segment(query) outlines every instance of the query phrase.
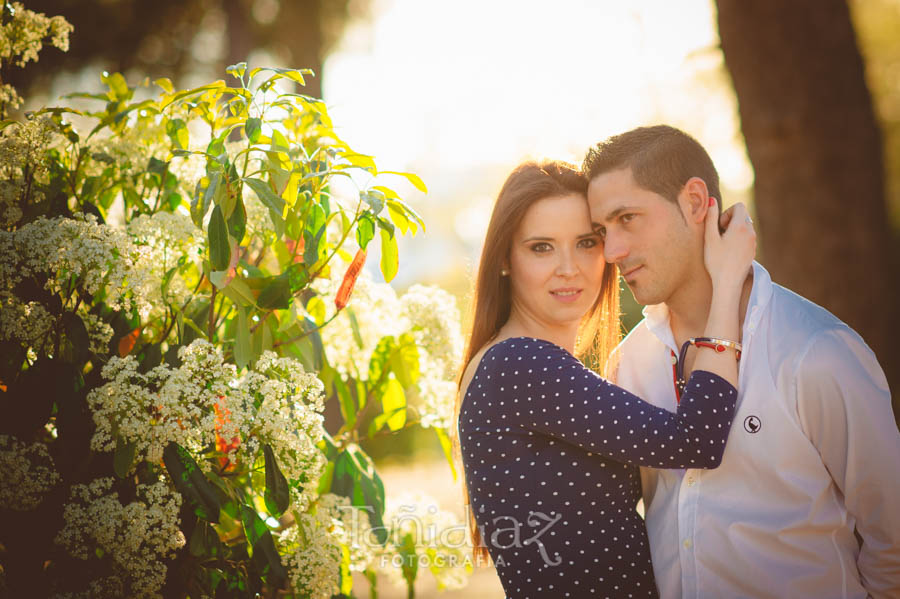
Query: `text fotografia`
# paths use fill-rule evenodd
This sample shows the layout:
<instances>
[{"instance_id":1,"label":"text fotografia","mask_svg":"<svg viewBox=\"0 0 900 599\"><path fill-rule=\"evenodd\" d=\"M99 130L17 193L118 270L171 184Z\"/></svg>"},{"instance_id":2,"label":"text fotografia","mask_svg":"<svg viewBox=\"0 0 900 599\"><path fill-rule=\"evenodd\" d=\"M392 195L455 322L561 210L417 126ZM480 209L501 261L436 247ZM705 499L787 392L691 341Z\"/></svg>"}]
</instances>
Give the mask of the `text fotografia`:
<instances>
[{"instance_id":1,"label":"text fotografia","mask_svg":"<svg viewBox=\"0 0 900 599\"><path fill-rule=\"evenodd\" d=\"M359 530L361 538L355 541L377 551L380 531L384 531L395 539L407 542L423 552L383 554L380 559L382 566L409 567L417 566L444 568L448 567L469 566L473 564L467 530L464 523L442 529L428 518L439 511L434 505L427 507L427 515L423 516L420 505L398 505L390 530L384 527L353 526L353 530ZM557 566L563 562L558 553L549 554L542 540L563 517L561 513L548 514L531 510L524 522L510 515L500 515L490 521L492 531L487 535L482 527L482 537L489 546L498 549L523 548L536 548L541 558L547 566ZM358 510L372 511L370 506L341 506L341 509L349 509L352 520L360 517ZM501 555L495 565L504 565Z\"/></svg>"}]
</instances>

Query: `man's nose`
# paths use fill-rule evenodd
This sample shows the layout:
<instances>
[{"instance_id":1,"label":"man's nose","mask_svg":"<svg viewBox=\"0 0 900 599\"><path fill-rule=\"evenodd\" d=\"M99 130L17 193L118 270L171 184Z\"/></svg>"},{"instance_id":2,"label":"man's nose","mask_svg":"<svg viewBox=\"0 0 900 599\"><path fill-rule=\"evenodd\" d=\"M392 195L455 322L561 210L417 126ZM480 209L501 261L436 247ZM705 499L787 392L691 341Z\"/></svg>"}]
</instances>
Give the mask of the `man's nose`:
<instances>
[{"instance_id":1,"label":"man's nose","mask_svg":"<svg viewBox=\"0 0 900 599\"><path fill-rule=\"evenodd\" d=\"M627 257L629 252L627 244L622 236L613 234L607 232L604 242L604 257L607 263L615 263L619 262Z\"/></svg>"}]
</instances>

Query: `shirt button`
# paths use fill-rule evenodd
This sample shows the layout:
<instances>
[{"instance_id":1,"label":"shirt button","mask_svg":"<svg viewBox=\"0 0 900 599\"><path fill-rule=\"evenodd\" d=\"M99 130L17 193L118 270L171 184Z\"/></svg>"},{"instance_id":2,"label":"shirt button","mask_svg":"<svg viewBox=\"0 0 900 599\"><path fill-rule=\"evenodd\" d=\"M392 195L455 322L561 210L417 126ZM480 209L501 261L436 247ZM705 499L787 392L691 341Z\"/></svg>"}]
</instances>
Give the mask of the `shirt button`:
<instances>
[{"instance_id":1,"label":"shirt button","mask_svg":"<svg viewBox=\"0 0 900 599\"><path fill-rule=\"evenodd\" d=\"M692 542L690 539L686 539L683 541L683 545L686 549L690 549L692 546Z\"/></svg>"},{"instance_id":2,"label":"shirt button","mask_svg":"<svg viewBox=\"0 0 900 599\"><path fill-rule=\"evenodd\" d=\"M696 481L695 480L693 476L689 476L686 480L688 486L691 487L695 484Z\"/></svg>"}]
</instances>

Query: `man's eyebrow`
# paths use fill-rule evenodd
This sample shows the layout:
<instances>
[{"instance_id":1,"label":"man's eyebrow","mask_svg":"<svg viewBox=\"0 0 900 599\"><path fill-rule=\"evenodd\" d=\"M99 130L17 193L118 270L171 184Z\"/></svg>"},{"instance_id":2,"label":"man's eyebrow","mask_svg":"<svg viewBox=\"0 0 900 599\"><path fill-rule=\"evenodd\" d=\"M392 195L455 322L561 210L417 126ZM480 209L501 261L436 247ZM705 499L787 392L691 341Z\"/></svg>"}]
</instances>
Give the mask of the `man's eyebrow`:
<instances>
[{"instance_id":1,"label":"man's eyebrow","mask_svg":"<svg viewBox=\"0 0 900 599\"><path fill-rule=\"evenodd\" d=\"M605 217L604 221L609 221L614 219L623 213L638 209L636 207L628 206L621 206L608 213ZM602 224L595 221L592 223L596 226L600 226Z\"/></svg>"}]
</instances>

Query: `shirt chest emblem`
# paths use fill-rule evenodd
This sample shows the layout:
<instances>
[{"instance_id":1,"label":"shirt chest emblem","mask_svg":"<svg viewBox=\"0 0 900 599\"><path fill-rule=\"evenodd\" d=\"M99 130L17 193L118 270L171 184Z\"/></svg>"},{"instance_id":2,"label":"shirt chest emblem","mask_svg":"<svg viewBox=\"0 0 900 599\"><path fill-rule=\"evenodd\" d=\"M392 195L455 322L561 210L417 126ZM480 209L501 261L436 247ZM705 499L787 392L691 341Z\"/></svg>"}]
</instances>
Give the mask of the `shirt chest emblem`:
<instances>
[{"instance_id":1,"label":"shirt chest emblem","mask_svg":"<svg viewBox=\"0 0 900 599\"><path fill-rule=\"evenodd\" d=\"M745 431L751 434L758 433L761 429L762 424L760 418L754 415L748 415L744 420L743 424Z\"/></svg>"}]
</instances>

